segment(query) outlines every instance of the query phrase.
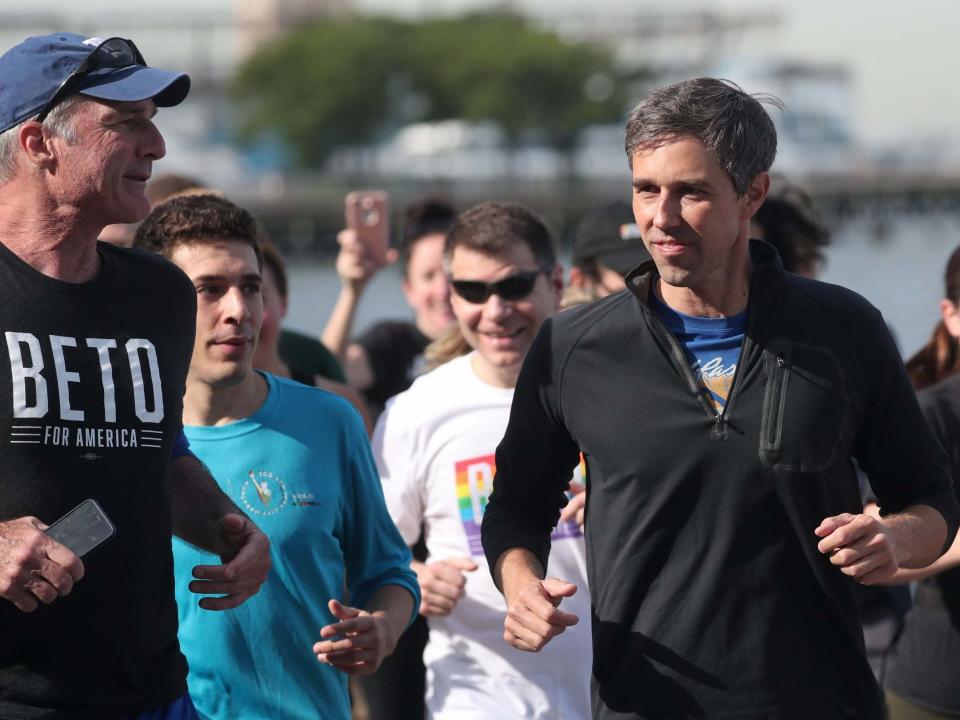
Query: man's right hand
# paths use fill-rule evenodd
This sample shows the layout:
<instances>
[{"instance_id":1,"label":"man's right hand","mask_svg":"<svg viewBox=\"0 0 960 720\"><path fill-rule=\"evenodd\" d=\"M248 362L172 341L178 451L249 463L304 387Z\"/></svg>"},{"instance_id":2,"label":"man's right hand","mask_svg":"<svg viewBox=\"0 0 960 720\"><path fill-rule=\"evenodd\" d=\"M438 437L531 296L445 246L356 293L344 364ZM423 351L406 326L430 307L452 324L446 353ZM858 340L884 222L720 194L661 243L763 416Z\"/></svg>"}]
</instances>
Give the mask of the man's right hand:
<instances>
[{"instance_id":1,"label":"man's right hand","mask_svg":"<svg viewBox=\"0 0 960 720\"><path fill-rule=\"evenodd\" d=\"M39 603L50 604L58 597L68 595L74 586L84 576L84 567L80 558L65 546L50 538L44 531L48 527L35 517L24 517L0 523L0 597L11 602L22 611L31 612L36 609Z\"/></svg>"},{"instance_id":2,"label":"man's right hand","mask_svg":"<svg viewBox=\"0 0 960 720\"><path fill-rule=\"evenodd\" d=\"M576 594L577 588L574 584L555 578L548 578L544 580L535 579L523 585L508 601L507 614L504 625L504 638L507 643L521 650L532 652L538 652L554 637L580 621L576 615L558 609L561 599Z\"/></svg>"},{"instance_id":3,"label":"man's right hand","mask_svg":"<svg viewBox=\"0 0 960 720\"><path fill-rule=\"evenodd\" d=\"M340 248L334 265L343 285L355 293L360 293L368 282L379 270L383 265L380 260L374 257L363 243L358 240L355 230L346 229L338 232L337 239ZM397 250L389 249L387 257L387 264L394 262L398 256Z\"/></svg>"},{"instance_id":4,"label":"man's right hand","mask_svg":"<svg viewBox=\"0 0 960 720\"><path fill-rule=\"evenodd\" d=\"M465 592L466 579L463 573L476 571L479 567L472 559L465 557L452 557L444 560L428 563L415 562L410 566L416 573L420 587L422 600L419 611L424 617L449 615Z\"/></svg>"}]
</instances>

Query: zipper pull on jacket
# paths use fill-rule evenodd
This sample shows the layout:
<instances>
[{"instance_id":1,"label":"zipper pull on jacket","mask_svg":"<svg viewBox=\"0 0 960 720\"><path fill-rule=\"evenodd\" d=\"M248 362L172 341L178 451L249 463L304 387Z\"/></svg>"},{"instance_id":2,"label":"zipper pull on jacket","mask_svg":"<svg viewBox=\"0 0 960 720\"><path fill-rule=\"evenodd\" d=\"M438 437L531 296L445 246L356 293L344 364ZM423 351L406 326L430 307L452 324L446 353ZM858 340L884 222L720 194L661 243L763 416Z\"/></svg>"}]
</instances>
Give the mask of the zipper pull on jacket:
<instances>
[{"instance_id":1,"label":"zipper pull on jacket","mask_svg":"<svg viewBox=\"0 0 960 720\"><path fill-rule=\"evenodd\" d=\"M720 442L726 440L726 424L722 413L717 413L715 420L711 428L710 435L711 441Z\"/></svg>"}]
</instances>

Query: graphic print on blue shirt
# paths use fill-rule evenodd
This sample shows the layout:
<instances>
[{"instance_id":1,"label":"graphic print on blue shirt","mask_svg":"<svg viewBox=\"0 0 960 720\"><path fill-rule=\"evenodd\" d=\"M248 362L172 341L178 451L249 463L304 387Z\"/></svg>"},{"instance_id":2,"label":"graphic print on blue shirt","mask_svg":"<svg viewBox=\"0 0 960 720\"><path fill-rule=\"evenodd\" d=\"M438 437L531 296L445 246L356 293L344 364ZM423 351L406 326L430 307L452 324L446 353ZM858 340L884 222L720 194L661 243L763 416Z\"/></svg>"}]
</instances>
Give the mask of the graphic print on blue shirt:
<instances>
[{"instance_id":1,"label":"graphic print on blue shirt","mask_svg":"<svg viewBox=\"0 0 960 720\"><path fill-rule=\"evenodd\" d=\"M652 310L675 336L683 349L702 394L718 415L725 407L734 378L743 340L746 322L746 311L730 317L710 318L691 316L677 312L651 294L649 304Z\"/></svg>"}]
</instances>

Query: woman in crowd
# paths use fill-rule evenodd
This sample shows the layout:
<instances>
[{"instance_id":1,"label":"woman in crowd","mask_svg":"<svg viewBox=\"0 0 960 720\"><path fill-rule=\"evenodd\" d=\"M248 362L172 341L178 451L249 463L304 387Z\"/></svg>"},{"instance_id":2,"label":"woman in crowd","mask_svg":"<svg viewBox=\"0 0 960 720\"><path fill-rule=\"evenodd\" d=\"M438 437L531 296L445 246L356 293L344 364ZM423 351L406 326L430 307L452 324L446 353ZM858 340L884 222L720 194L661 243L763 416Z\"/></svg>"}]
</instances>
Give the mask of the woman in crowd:
<instances>
[{"instance_id":1,"label":"woman in crowd","mask_svg":"<svg viewBox=\"0 0 960 720\"><path fill-rule=\"evenodd\" d=\"M915 606L907 614L902 632L888 660L885 681L890 720L923 720L929 718L960 718L960 671L957 664L960 659L960 566L960 541L955 540L943 556L926 568L898 571L892 582L917 582ZM956 492L960 469L960 364L958 349L960 332L960 247L949 258L945 275L945 296L940 302L941 318L928 344L907 362L907 369L918 389L921 406L936 436L950 457Z\"/></svg>"},{"instance_id":2,"label":"woman in crowd","mask_svg":"<svg viewBox=\"0 0 960 720\"><path fill-rule=\"evenodd\" d=\"M916 389L920 390L935 384L960 370L960 349L957 342L960 337L960 311L957 306L960 301L960 247L949 258L945 272L945 297L939 301L942 319L938 322L928 343L910 359L906 363L907 370Z\"/></svg>"},{"instance_id":3,"label":"woman in crowd","mask_svg":"<svg viewBox=\"0 0 960 720\"><path fill-rule=\"evenodd\" d=\"M341 292L322 336L323 343L341 360L349 383L364 395L372 415L379 415L387 399L407 388L422 368L422 354L429 343L437 338L453 321L446 275L443 267L442 252L445 235L457 215L450 204L438 198L426 198L410 205L405 213L399 256L403 275L403 289L407 302L414 314L414 321L380 321L353 340L349 340L354 315L365 287L380 266L352 231L344 230L337 236L341 247L335 266L342 283Z\"/></svg>"}]
</instances>

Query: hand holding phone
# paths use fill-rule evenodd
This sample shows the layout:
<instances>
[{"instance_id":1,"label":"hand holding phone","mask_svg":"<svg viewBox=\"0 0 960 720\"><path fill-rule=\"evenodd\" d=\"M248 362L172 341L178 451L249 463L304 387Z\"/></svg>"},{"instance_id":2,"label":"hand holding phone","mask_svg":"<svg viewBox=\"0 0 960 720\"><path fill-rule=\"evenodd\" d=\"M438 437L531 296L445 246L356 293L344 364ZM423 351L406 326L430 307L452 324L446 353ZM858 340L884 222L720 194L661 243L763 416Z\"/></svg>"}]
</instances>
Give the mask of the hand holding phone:
<instances>
[{"instance_id":1,"label":"hand holding phone","mask_svg":"<svg viewBox=\"0 0 960 720\"><path fill-rule=\"evenodd\" d=\"M115 528L103 510L95 500L87 499L47 528L46 534L68 548L81 558L115 533Z\"/></svg>"},{"instance_id":2,"label":"hand holding phone","mask_svg":"<svg viewBox=\"0 0 960 720\"><path fill-rule=\"evenodd\" d=\"M0 522L0 598L10 602L23 612L32 612L41 603L48 604L72 591L73 585L84 577L84 565L80 558L68 547L48 535L44 530L48 527L35 517L29 516Z\"/></svg>"},{"instance_id":3,"label":"hand holding phone","mask_svg":"<svg viewBox=\"0 0 960 720\"><path fill-rule=\"evenodd\" d=\"M346 227L354 232L357 239L380 266L389 263L389 197L385 191L352 191L345 198Z\"/></svg>"}]
</instances>

